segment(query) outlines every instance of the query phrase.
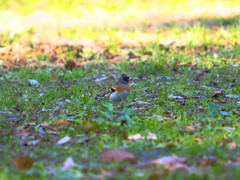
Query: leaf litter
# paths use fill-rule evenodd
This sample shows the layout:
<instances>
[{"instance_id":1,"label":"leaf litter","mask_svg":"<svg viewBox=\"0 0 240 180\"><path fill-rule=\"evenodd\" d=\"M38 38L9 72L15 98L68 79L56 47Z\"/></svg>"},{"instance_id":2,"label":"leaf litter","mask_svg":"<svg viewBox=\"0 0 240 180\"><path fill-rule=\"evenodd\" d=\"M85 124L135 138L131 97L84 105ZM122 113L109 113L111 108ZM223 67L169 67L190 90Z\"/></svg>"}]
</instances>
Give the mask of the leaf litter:
<instances>
[{"instance_id":1,"label":"leaf litter","mask_svg":"<svg viewBox=\"0 0 240 180\"><path fill-rule=\"evenodd\" d=\"M72 157L68 157L64 162L62 168L61 169L65 171L66 171L73 167L77 166L77 165L74 161Z\"/></svg>"},{"instance_id":2,"label":"leaf litter","mask_svg":"<svg viewBox=\"0 0 240 180\"><path fill-rule=\"evenodd\" d=\"M71 139L71 137L67 136L66 136L62 138L56 143L59 145L65 144L69 142Z\"/></svg>"},{"instance_id":3,"label":"leaf litter","mask_svg":"<svg viewBox=\"0 0 240 180\"><path fill-rule=\"evenodd\" d=\"M103 153L101 159L104 162L109 162L113 160L118 161L128 160L133 162L136 161L135 156L130 152L126 150L122 149L111 149L113 150L108 150Z\"/></svg>"}]
</instances>

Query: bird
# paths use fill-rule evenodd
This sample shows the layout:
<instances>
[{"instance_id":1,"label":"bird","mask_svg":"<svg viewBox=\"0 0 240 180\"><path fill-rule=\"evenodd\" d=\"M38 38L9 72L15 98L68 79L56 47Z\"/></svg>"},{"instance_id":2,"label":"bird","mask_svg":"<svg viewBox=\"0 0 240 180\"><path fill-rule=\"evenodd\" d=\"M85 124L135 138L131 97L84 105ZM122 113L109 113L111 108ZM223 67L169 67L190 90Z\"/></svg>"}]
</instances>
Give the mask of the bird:
<instances>
[{"instance_id":1,"label":"bird","mask_svg":"<svg viewBox=\"0 0 240 180\"><path fill-rule=\"evenodd\" d=\"M118 80L116 84L117 85L112 86L111 91L111 93L109 99L113 102L120 102L125 99L126 99L130 92L129 80L129 76L125 75L127 74L122 74Z\"/></svg>"}]
</instances>

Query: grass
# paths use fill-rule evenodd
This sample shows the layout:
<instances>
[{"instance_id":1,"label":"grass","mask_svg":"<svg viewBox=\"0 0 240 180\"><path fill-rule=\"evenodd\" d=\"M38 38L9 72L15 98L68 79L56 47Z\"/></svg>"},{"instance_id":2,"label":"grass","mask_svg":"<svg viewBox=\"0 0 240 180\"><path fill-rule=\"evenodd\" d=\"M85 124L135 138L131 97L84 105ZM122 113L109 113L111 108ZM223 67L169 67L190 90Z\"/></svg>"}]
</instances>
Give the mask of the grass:
<instances>
[{"instance_id":1,"label":"grass","mask_svg":"<svg viewBox=\"0 0 240 180\"><path fill-rule=\"evenodd\" d=\"M0 81L0 130L1 134L0 149L0 179L84 179L107 178L103 171L107 172L112 179L239 179L240 173L238 169L240 153L239 148L239 107L240 74L239 69L239 16L211 18L201 17L197 21L170 21L165 26L154 18L149 21L135 19L132 24L128 24L128 15L123 15L123 26L117 24L98 27L94 25L84 26L66 26L60 23L59 27L39 23L40 27L31 26L16 33L14 28L7 33L1 32L0 37L1 46L0 57L2 63ZM128 99L120 105L112 104L107 98L95 99L105 93L123 72L131 77L132 89ZM193 168L190 172L186 168L171 171L171 167L147 165L148 161L173 154L186 159L185 165ZM101 156L108 149L125 149L134 154L135 160L103 162ZM118 13L126 10L126 5L133 6L137 1L96 1L100 7L111 13ZM22 14L32 14L28 9L37 10L42 2L36 1L31 1L22 9L19 5L24 1L5 1L0 8L4 9L12 3L10 10ZM25 170L16 167L13 162L19 157L28 155L34 162L32 167ZM64 11L68 12L74 8L86 8L91 11L97 4L76 5L77 1L71 1ZM48 11L54 4L56 13L66 5L66 1L52 1L42 9ZM134 141L128 140L129 136L137 134L148 137L149 133L154 133L158 138L154 140L139 139ZM62 170L63 163L67 157L71 157L78 165L66 171ZM149 10L149 5L141 1L134 10ZM68 135L72 138L68 143L61 145L57 144L58 140ZM128 105L134 101L142 101L152 103L147 105ZM237 5L236 1L221 1L229 7ZM58 120L66 120L70 124L62 126L56 126ZM166 7L172 5L176 10L179 4L174 1L168 1ZM30 79L37 80L38 84L34 85L29 83ZM108 77L105 81L95 82L102 77ZM181 1L183 6L188 7L188 1ZM66 64L73 62L73 69ZM77 19L84 15L76 14ZM161 115L165 120L158 120ZM217 1L209 1L214 5ZM157 1L151 1L155 6ZM163 12L171 11L166 8ZM147 164L141 167L140 163ZM108 20L115 22L114 18ZM35 140L40 141L34 145Z\"/></svg>"},{"instance_id":2,"label":"grass","mask_svg":"<svg viewBox=\"0 0 240 180\"><path fill-rule=\"evenodd\" d=\"M221 105L226 112L237 108L236 100L222 97L216 98L211 97L217 89L221 89L228 94L239 94L237 88L239 84L231 83L239 78L239 72L237 67L222 64L207 69L209 70L199 82L195 80L197 75L206 68L182 66L177 66L177 71L163 66L158 68L155 66L159 63L150 60L147 64L136 63L134 68L129 71L120 64L118 68L131 76L136 84L133 89L126 105L134 99L152 103L148 110L141 113L134 112L135 107L129 108L133 113L128 120L122 115L116 119L114 115L120 115L116 108L112 108L112 104L106 99L97 102L94 97L115 82L113 81L98 83L91 81L75 81L82 78L100 74L107 72L108 66L104 68L97 65L92 66L90 71L84 68L66 72L65 83L51 81L51 76L61 77L62 73L59 68L34 70L30 68L24 69L14 72L10 71L7 77L8 81L1 80L1 107L2 155L2 167L9 167L1 172L8 178L29 178L34 175L40 179L50 177L45 167L52 166L60 168L66 157L71 156L81 165L68 172L62 172L59 168L54 174L54 179L72 177L80 171L83 177L94 177L103 170L107 171L116 170L114 177L119 178L123 176L127 179L138 178L147 179L153 172L155 168L148 167L141 170L129 162L117 163L101 163L100 154L106 149L124 148L134 153L139 161L143 159L153 159L159 156L173 153L188 159L188 164L197 165L198 161L209 156L213 156L218 160L205 169L200 167L195 175L184 172L171 172L167 177L171 179L176 177L183 178L187 176L189 178L205 176L209 178L214 177L226 178L229 176L234 179L239 177L236 170L223 170L229 159L234 160L238 155L238 147L229 151L228 142L240 142L238 128L239 114L234 114L230 116L223 116L219 115L212 117L208 111L209 102L215 99L220 100L225 99L226 103ZM29 170L27 174L23 174L17 171L12 163L12 158L24 154L28 154L34 158L35 164L33 169ZM42 142L35 146L22 146L23 139L18 134L16 129L22 126L29 126L33 134L33 139L39 139L37 132L44 132L44 137ZM44 123L54 125L58 119L65 119L74 120L70 126L60 128L58 135L47 134L46 129L38 128L34 125L27 125L31 123L40 124ZM127 137L134 134L148 135L148 132L156 133L158 139L154 141L137 140L136 142L128 142ZM160 123L156 118L145 119L155 114L162 115L169 111L177 117ZM67 135L72 138L72 143L61 146L55 145L57 139ZM188 97L182 102L168 99L168 94L176 94ZM28 82L30 78L40 82L39 86L29 86ZM190 124L197 129L193 132L186 130L186 126ZM148 79L140 80L137 75L145 74ZM7 118L21 118L16 124ZM228 132L223 127L237 128L236 130ZM196 143L197 136L201 137L200 143ZM122 120L127 121L126 125L121 125ZM83 139L81 144L73 142ZM110 78L112 71L105 74ZM157 168L160 175L163 168ZM158 80L159 75L164 80ZM217 85L211 85L214 80ZM159 151L156 155L151 152ZM147 155L140 154L145 152ZM187 58L188 54L183 56Z\"/></svg>"}]
</instances>

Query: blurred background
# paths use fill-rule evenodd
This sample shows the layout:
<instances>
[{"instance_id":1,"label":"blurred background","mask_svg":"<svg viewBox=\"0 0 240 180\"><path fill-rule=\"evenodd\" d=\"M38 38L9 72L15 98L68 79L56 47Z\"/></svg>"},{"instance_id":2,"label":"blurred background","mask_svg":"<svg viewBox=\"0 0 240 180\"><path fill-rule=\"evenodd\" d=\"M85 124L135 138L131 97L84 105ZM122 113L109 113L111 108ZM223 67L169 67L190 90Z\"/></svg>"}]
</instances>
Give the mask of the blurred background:
<instances>
[{"instance_id":1,"label":"blurred background","mask_svg":"<svg viewBox=\"0 0 240 180\"><path fill-rule=\"evenodd\" d=\"M0 24L0 33L11 33L20 32L27 28L36 27L50 26L56 30L75 27L82 28L101 28L105 27L124 28L138 28L136 27L143 24L145 25L169 23L182 20L191 20L209 18L236 16L240 14L240 4L239 0L159 0L87 0L89 1L83 0L1 0L0 7L0 13L1 17Z\"/></svg>"},{"instance_id":2,"label":"blurred background","mask_svg":"<svg viewBox=\"0 0 240 180\"><path fill-rule=\"evenodd\" d=\"M24 44L43 42L54 44L63 44L83 45L86 47L93 47L105 45L117 49L118 44L133 45L143 43L156 42L164 44L168 44L174 41L177 45L184 45L190 43L199 43L206 34L204 27L213 27L218 28L219 26L233 24L239 25L240 5L239 0L143 0L51 0L1 0L0 7L0 25L1 45L5 45L14 42ZM196 31L192 30L184 34L183 31L179 32L178 28L185 28L189 26L194 26ZM204 37L204 40L211 41L213 39ZM173 33L165 33L170 28Z\"/></svg>"}]
</instances>

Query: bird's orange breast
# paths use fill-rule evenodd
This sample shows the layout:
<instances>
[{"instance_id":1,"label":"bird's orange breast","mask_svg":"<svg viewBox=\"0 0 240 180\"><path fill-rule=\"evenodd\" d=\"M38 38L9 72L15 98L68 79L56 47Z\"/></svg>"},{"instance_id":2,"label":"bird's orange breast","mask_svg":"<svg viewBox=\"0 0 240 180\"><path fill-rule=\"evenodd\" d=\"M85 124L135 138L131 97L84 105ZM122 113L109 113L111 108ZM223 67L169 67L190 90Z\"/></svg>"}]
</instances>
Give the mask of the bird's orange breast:
<instances>
[{"instance_id":1,"label":"bird's orange breast","mask_svg":"<svg viewBox=\"0 0 240 180\"><path fill-rule=\"evenodd\" d=\"M111 88L114 89L118 92L129 91L130 91L130 87L127 85L116 85Z\"/></svg>"}]
</instances>

